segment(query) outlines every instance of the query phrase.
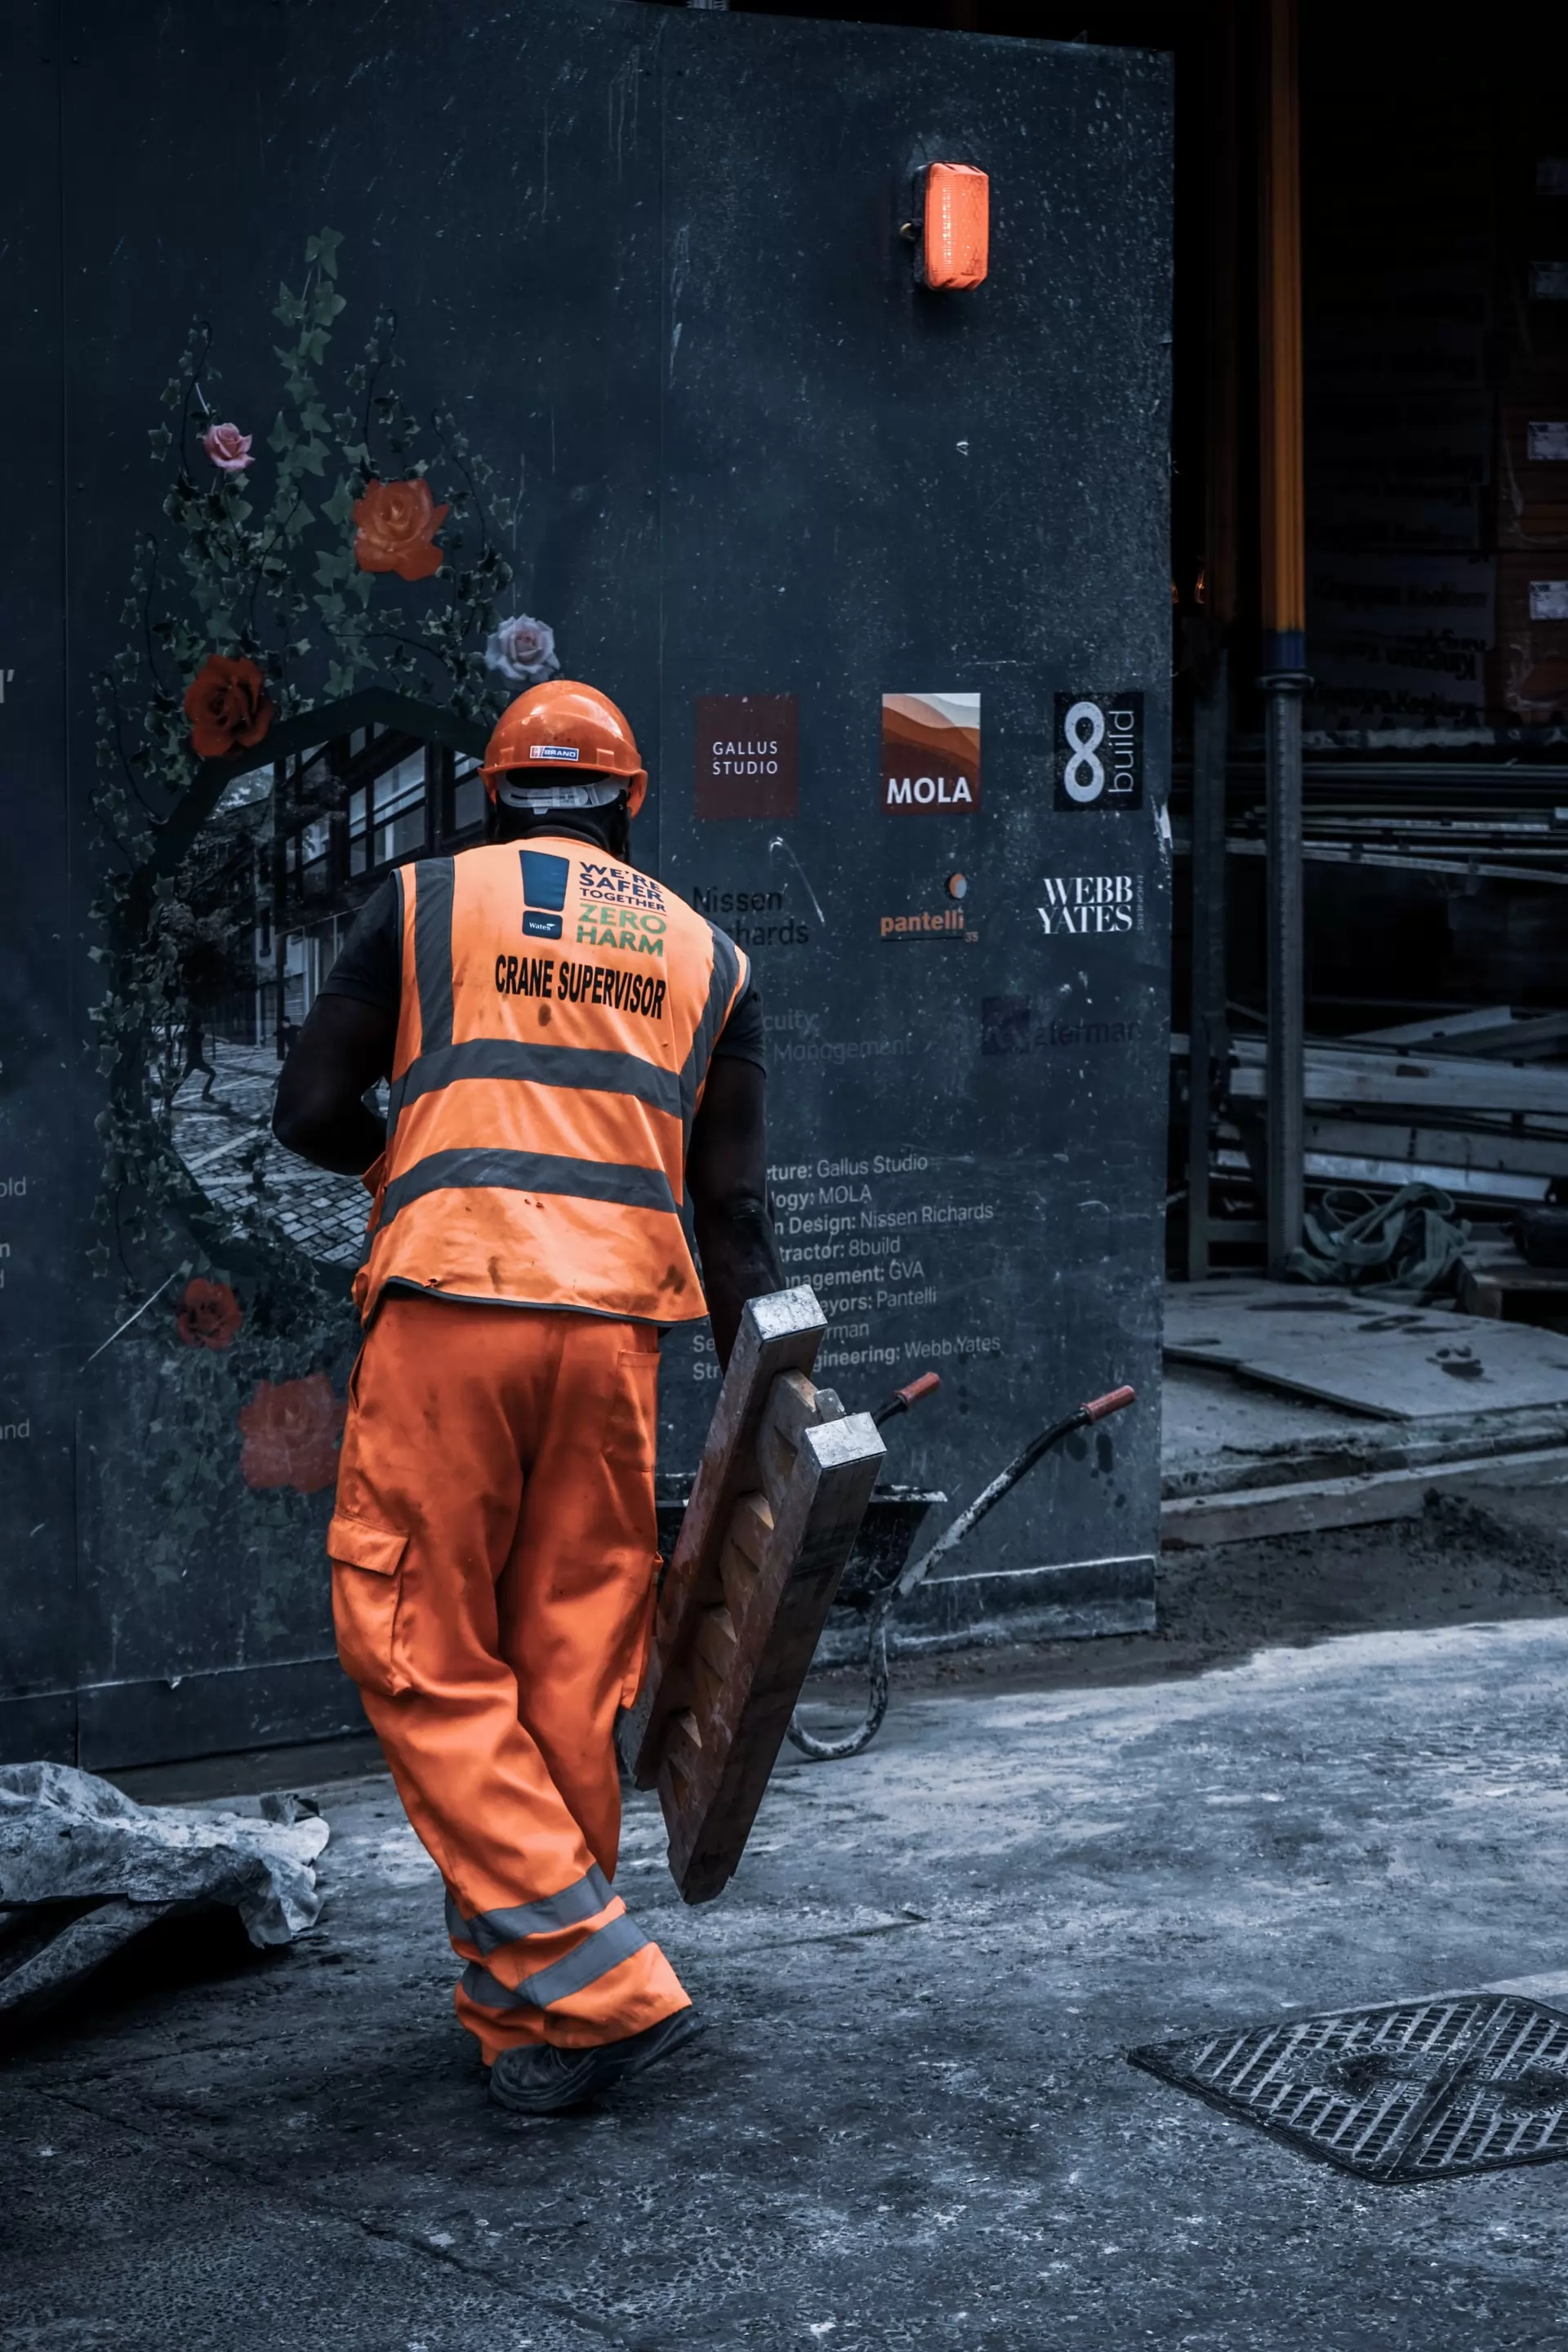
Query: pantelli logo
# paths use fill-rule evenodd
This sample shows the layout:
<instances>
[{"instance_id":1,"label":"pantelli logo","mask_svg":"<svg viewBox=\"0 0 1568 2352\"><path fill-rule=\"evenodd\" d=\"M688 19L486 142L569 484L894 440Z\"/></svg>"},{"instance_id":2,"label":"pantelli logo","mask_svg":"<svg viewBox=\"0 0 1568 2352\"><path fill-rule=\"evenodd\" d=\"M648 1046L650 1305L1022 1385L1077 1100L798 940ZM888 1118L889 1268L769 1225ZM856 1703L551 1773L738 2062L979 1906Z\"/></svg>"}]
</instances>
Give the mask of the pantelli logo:
<instances>
[{"instance_id":1,"label":"pantelli logo","mask_svg":"<svg viewBox=\"0 0 1568 2352\"><path fill-rule=\"evenodd\" d=\"M882 696L882 783L880 806L886 814L972 814L980 804L980 697L978 693L923 693Z\"/></svg>"},{"instance_id":2,"label":"pantelli logo","mask_svg":"<svg viewBox=\"0 0 1568 2352\"><path fill-rule=\"evenodd\" d=\"M1037 909L1046 935L1084 937L1115 935L1142 929L1142 896L1137 875L1111 873L1043 877L1041 887L1043 900Z\"/></svg>"},{"instance_id":3,"label":"pantelli logo","mask_svg":"<svg viewBox=\"0 0 1568 2352\"><path fill-rule=\"evenodd\" d=\"M976 932L966 930L964 912L961 907L937 911L922 910L902 915L884 915L879 918L879 935L883 940L911 938L977 938Z\"/></svg>"}]
</instances>

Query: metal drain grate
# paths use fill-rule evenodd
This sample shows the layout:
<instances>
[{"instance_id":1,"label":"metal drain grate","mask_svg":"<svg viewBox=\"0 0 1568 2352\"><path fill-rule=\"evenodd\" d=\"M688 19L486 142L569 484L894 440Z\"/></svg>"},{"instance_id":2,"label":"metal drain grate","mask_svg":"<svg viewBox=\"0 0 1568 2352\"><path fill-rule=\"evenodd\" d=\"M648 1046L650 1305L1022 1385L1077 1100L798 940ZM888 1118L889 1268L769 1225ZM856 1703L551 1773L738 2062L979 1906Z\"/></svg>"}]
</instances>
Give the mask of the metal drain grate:
<instances>
[{"instance_id":1,"label":"metal drain grate","mask_svg":"<svg viewBox=\"0 0 1568 2352\"><path fill-rule=\"evenodd\" d=\"M1517 1995L1463 1994L1318 2015L1133 2051L1131 2063L1314 2156L1378 2183L1409 2183L1568 2157L1568 2015Z\"/></svg>"}]
</instances>

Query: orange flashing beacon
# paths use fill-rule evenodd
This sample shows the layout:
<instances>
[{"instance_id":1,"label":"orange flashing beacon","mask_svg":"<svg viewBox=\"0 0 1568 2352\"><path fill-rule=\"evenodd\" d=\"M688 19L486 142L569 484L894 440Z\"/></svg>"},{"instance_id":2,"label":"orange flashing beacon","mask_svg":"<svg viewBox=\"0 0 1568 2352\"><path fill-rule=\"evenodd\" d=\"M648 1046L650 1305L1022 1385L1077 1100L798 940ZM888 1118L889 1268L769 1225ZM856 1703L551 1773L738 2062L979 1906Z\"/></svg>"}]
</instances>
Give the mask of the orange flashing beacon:
<instances>
[{"instance_id":1,"label":"orange flashing beacon","mask_svg":"<svg viewBox=\"0 0 1568 2352\"><path fill-rule=\"evenodd\" d=\"M987 173L969 164L935 162L925 168L922 223L918 273L921 283L935 290L968 290L983 283L988 272L989 181Z\"/></svg>"}]
</instances>

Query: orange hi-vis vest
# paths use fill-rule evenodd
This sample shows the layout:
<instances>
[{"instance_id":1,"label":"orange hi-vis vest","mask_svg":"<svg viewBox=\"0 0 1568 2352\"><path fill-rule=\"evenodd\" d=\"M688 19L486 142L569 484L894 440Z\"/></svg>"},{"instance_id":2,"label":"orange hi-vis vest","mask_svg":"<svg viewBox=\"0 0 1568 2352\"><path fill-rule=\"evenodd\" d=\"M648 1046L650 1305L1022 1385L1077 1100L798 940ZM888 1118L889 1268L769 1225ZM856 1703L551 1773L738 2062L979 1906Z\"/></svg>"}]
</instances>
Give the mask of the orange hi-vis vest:
<instances>
[{"instance_id":1,"label":"orange hi-vis vest","mask_svg":"<svg viewBox=\"0 0 1568 2352\"><path fill-rule=\"evenodd\" d=\"M571 837L534 836L402 867L402 992L388 1108L388 1139L355 1297L367 1321L387 1283L463 1299L568 1309L666 1325L700 1319L707 1312L683 1215L685 1159L713 1046L749 976L746 957L690 907L635 868Z\"/></svg>"}]
</instances>

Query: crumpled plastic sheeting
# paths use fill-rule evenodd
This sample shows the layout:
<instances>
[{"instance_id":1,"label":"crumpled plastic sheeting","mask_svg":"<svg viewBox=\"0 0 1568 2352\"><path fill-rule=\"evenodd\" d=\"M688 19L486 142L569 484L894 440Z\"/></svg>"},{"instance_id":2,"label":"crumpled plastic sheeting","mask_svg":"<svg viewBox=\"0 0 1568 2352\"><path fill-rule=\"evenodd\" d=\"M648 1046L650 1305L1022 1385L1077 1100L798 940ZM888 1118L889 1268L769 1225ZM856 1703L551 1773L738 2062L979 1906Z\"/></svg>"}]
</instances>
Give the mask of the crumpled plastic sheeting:
<instances>
[{"instance_id":1,"label":"crumpled plastic sheeting","mask_svg":"<svg viewBox=\"0 0 1568 2352\"><path fill-rule=\"evenodd\" d=\"M236 1908L253 1945L285 1945L315 1924L321 1904L312 1865L331 1836L328 1824L305 1800L266 1796L254 1815L197 1808L143 1808L95 1775L56 1763L0 1766L0 2018L47 2005L143 1929L172 1911L222 1904Z\"/></svg>"}]
</instances>

